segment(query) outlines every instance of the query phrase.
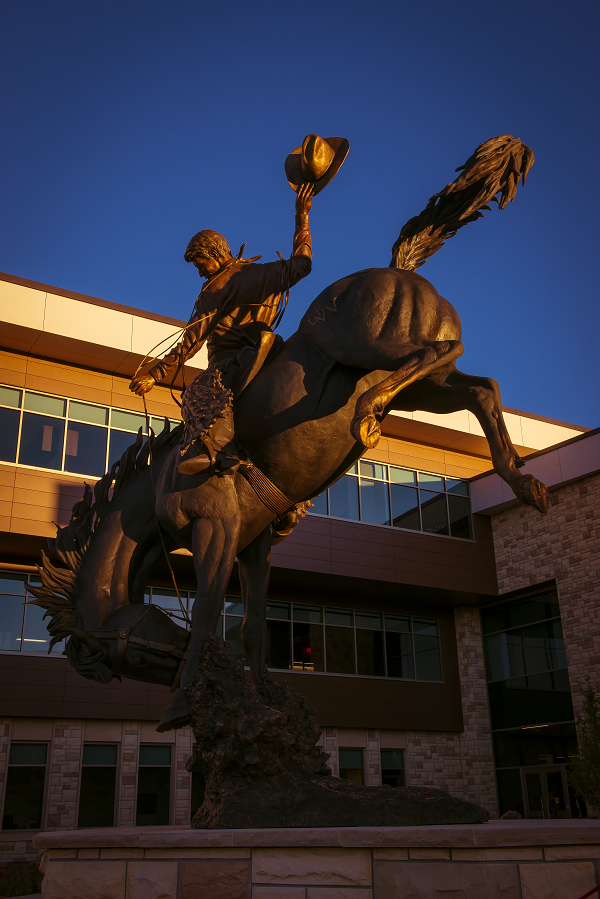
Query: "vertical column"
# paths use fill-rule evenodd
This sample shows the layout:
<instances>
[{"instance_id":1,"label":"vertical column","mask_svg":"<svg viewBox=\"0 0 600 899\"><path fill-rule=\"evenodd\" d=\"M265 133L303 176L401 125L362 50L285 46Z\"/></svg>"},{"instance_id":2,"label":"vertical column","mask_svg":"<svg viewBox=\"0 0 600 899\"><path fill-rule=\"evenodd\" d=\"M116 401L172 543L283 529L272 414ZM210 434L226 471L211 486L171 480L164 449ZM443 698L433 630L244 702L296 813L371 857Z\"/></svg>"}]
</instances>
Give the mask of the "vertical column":
<instances>
[{"instance_id":1,"label":"vertical column","mask_svg":"<svg viewBox=\"0 0 600 899\"><path fill-rule=\"evenodd\" d=\"M379 730L367 730L367 746L365 752L365 785L374 786L380 786L382 782L381 775L381 763L379 734Z\"/></svg>"},{"instance_id":2,"label":"vertical column","mask_svg":"<svg viewBox=\"0 0 600 899\"><path fill-rule=\"evenodd\" d=\"M175 825L186 825L190 823L191 797L191 775L186 769L186 763L192 752L193 736L191 727L185 727L176 731L175 756L175 791L173 821Z\"/></svg>"},{"instance_id":3,"label":"vertical column","mask_svg":"<svg viewBox=\"0 0 600 899\"><path fill-rule=\"evenodd\" d=\"M325 727L323 730L323 751L329 754L330 757L327 763L331 769L333 776L338 777L339 775L338 731L337 727Z\"/></svg>"},{"instance_id":4,"label":"vertical column","mask_svg":"<svg viewBox=\"0 0 600 899\"><path fill-rule=\"evenodd\" d=\"M123 726L123 731L121 747L121 770L119 796L118 827L135 827L136 817L137 791L137 779L140 735L138 722L132 722L124 721Z\"/></svg>"},{"instance_id":5,"label":"vertical column","mask_svg":"<svg viewBox=\"0 0 600 899\"><path fill-rule=\"evenodd\" d=\"M83 741L83 721L63 720L57 719L54 723L53 739L50 751L50 765L48 798L46 820L46 829L50 831L75 829L77 825L78 797Z\"/></svg>"},{"instance_id":6,"label":"vertical column","mask_svg":"<svg viewBox=\"0 0 600 899\"><path fill-rule=\"evenodd\" d=\"M483 806L491 817L497 817L497 798L494 760L485 671L484 651L481 630L481 622L478 609L471 607L461 607L455 610L455 620L459 673L461 689L464 729L460 736L460 750L463 775L463 798Z\"/></svg>"}]
</instances>

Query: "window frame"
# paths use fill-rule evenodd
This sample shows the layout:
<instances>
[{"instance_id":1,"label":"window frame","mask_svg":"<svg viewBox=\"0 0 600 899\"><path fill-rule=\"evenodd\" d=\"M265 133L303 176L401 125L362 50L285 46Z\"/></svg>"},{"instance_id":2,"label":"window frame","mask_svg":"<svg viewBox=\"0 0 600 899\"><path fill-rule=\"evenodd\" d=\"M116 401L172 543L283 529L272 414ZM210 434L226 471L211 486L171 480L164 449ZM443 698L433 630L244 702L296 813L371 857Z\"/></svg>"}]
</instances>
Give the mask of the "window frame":
<instances>
[{"instance_id":1,"label":"window frame","mask_svg":"<svg viewBox=\"0 0 600 899\"><path fill-rule=\"evenodd\" d=\"M11 409L19 413L17 441L14 462L3 461L2 464L38 471L59 473L84 480L98 480L107 473L110 454L110 445L111 431L132 434L132 444L138 432L112 424L113 412L120 412L141 417L144 437L147 433L144 414L132 410L51 393L3 383L0 386L20 392L20 406L10 406L0 402L0 409ZM62 441L61 463L60 468L48 468L19 462L24 413L32 415L44 416L64 422L64 431ZM104 457L104 470L101 475L72 472L65 469L67 439L69 424L82 424L104 429L106 433L106 447ZM25 400L26 394L59 399L65 401L65 414L61 416L48 412L42 412L25 408ZM80 418L70 417L71 402L96 407L106 411L106 424L84 421ZM180 421L168 418L172 426L180 425ZM151 425L153 420L161 417L157 415L150 415Z\"/></svg>"},{"instance_id":2,"label":"window frame","mask_svg":"<svg viewBox=\"0 0 600 899\"><path fill-rule=\"evenodd\" d=\"M406 467L364 458L355 463L342 477L352 477L357 479L359 519L343 518L331 514L329 488L325 488L319 496L325 495L326 513L309 511L310 515L326 517L345 522L351 521L376 527L390 528L408 533L426 535L474 543L475 541L470 489L470 481L435 472L428 472L421 469L410 469ZM377 483L387 484L387 502L390 518L390 524L379 524L362 520L363 510L361 484L361 480L368 480ZM408 487L416 491L420 529L416 529L397 527L393 522L392 486L396 484ZM445 497L446 518L449 534L440 534L424 530L421 497L422 490L436 493ZM469 538L451 535L451 526L449 496L457 496L467 500L470 529L473 536ZM387 471L387 478L380 478L362 473L360 469L361 462L384 466ZM390 473L391 469L410 472L415 475L414 485L400 483L392 480ZM419 475L431 476L443 480L444 490L435 490L420 481ZM466 486L467 494L453 494L448 488L448 481L459 481Z\"/></svg>"}]
</instances>

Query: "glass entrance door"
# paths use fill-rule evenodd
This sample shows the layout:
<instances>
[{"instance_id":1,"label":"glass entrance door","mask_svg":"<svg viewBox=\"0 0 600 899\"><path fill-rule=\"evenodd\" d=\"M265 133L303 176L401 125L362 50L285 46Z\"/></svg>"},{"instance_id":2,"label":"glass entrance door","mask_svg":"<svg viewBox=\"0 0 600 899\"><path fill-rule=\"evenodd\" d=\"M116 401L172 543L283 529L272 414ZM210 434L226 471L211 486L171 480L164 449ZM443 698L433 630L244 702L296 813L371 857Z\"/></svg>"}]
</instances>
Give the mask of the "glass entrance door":
<instances>
[{"instance_id":1,"label":"glass entrance door","mask_svg":"<svg viewBox=\"0 0 600 899\"><path fill-rule=\"evenodd\" d=\"M571 818L571 813L565 766L545 766L537 768L522 768L521 773L525 812L525 817L530 819Z\"/></svg>"}]
</instances>

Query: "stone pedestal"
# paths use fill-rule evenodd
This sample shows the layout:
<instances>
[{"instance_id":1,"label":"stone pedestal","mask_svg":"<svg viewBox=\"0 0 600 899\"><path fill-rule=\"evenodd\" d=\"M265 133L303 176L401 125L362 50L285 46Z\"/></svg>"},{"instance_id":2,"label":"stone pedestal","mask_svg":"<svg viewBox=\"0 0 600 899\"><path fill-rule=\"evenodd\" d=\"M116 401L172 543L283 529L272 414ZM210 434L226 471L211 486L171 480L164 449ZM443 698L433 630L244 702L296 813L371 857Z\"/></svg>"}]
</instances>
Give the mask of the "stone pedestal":
<instances>
[{"instance_id":1,"label":"stone pedestal","mask_svg":"<svg viewBox=\"0 0 600 899\"><path fill-rule=\"evenodd\" d=\"M600 821L498 821L477 825L451 825L387 828L352 828L217 830L195 830L189 827L106 829L45 833L35 836L35 846L43 852L42 866L45 874L42 890L43 899L286 899L445 899L450 895L470 899L578 899L600 882Z\"/></svg>"}]
</instances>

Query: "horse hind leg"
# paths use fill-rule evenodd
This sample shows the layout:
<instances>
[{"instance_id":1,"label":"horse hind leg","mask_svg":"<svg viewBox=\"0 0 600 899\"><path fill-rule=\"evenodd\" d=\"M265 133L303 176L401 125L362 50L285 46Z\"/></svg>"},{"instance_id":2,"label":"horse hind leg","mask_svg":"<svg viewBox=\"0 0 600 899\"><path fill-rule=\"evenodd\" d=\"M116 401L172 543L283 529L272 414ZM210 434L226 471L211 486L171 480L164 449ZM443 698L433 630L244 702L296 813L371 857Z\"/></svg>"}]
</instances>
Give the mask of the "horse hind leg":
<instances>
[{"instance_id":1,"label":"horse hind leg","mask_svg":"<svg viewBox=\"0 0 600 899\"><path fill-rule=\"evenodd\" d=\"M404 358L400 367L379 384L366 391L357 402L355 414L351 424L351 431L356 440L367 448L374 448L379 441L381 434L380 423L388 406L399 392L416 381L427 377L452 364L465 350L460 340L436 342L420 349Z\"/></svg>"},{"instance_id":2,"label":"horse hind leg","mask_svg":"<svg viewBox=\"0 0 600 899\"><path fill-rule=\"evenodd\" d=\"M252 684L255 690L261 677L267 673L266 660L267 631L266 614L266 605L271 566L271 528L269 524L248 546L238 553L238 568L241 590L244 606L244 617L242 625L242 639L250 670Z\"/></svg>"},{"instance_id":3,"label":"horse hind leg","mask_svg":"<svg viewBox=\"0 0 600 899\"><path fill-rule=\"evenodd\" d=\"M518 454L511 440L503 417L499 385L491 378L467 375L455 369L447 377L442 389L450 389L454 395L462 397L463 408L468 409L477 417L488 442L495 471L511 488L518 499L543 513L548 512L549 502L547 488L544 484L531 475L522 475L519 469L525 464Z\"/></svg>"}]
</instances>

